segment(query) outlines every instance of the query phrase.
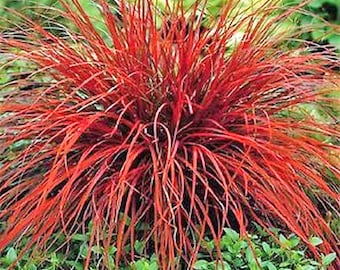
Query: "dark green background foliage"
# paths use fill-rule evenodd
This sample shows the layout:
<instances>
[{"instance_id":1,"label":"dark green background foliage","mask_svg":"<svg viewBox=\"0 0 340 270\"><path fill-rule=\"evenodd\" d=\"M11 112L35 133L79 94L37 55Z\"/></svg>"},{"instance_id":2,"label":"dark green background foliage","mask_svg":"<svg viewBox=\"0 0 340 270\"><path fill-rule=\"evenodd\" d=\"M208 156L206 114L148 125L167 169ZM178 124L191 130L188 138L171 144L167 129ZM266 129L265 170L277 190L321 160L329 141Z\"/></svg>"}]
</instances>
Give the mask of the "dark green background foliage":
<instances>
[{"instance_id":1,"label":"dark green background foliage","mask_svg":"<svg viewBox=\"0 0 340 270\"><path fill-rule=\"evenodd\" d=\"M336 0L316 0L312 1L304 7L304 11L294 15L292 21L295 24L301 26L302 29L314 29L311 31L307 31L301 34L301 38L307 40L317 42L323 44L329 44L340 50L340 1ZM286 5L294 5L298 4L302 2L301 0L285 0L282 2Z\"/></svg>"},{"instance_id":2,"label":"dark green background foliage","mask_svg":"<svg viewBox=\"0 0 340 270\"><path fill-rule=\"evenodd\" d=\"M291 17L290 24L299 26L303 29L314 29L311 31L307 31L301 34L301 38L310 41L312 41L323 44L328 44L340 50L340 1L336 0L315 0L307 4L302 11ZM26 13L35 20L39 20L46 16L46 17L53 16L52 10L48 11L41 7L58 7L58 0L0 0L0 15L2 19L0 24L1 28L9 26L8 18L14 21L9 12L6 11L3 7L9 8ZM228 0L209 0L207 5L208 11L212 16L216 16L223 5ZM95 3L91 0L80 0L80 1L90 16L96 18L100 17L99 10L95 8ZM302 0L282 0L282 6L289 6L301 4ZM188 7L192 4L193 0L184 0ZM244 5L251 4L252 1L243 1ZM28 7L32 7L35 6L34 11L30 8L30 12Z\"/></svg>"},{"instance_id":3,"label":"dark green background foliage","mask_svg":"<svg viewBox=\"0 0 340 270\"><path fill-rule=\"evenodd\" d=\"M336 0L313 0L303 8L310 14L305 13L301 13L294 16L294 23L303 26L308 26L312 25L317 26L318 30L313 31L310 33L302 35L303 38L321 42L327 42L339 48L340 44L340 36L338 33L340 21L340 1ZM23 11L24 10L31 6L41 7L45 6L52 7L58 7L58 0L0 0L0 17L5 18L10 14L1 7L5 7ZM209 0L207 5L208 11L212 15L216 15L227 0ZM93 7L95 5L92 0L80 0L80 1L90 15L97 15L97 11ZM297 5L304 1L301 0L282 0L283 6ZM189 7L193 0L183 0ZM254 1L243 1L245 5L250 4ZM5 20L3 18L1 24L4 24ZM335 24L332 26L328 25L328 23Z\"/></svg>"}]
</instances>

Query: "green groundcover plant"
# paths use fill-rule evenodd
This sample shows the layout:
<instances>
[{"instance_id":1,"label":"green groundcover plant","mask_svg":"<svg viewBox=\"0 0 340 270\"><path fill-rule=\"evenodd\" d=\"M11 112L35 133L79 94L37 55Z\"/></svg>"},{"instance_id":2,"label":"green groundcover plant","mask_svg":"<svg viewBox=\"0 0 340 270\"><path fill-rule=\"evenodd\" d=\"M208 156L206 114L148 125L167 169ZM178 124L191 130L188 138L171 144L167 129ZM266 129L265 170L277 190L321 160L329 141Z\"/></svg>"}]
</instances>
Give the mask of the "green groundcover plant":
<instances>
[{"instance_id":1,"label":"green groundcover plant","mask_svg":"<svg viewBox=\"0 0 340 270\"><path fill-rule=\"evenodd\" d=\"M326 216L338 217L339 149L340 130L330 105L339 100L332 94L339 86L339 76L336 72L338 58L330 48L315 44L287 50L283 44L295 36L279 27L281 23L294 12L295 8L281 9L278 1L268 1L253 8L245 15L234 1L228 1L216 17L206 20L206 1L194 1L189 9L181 1L165 4L161 10L153 1L119 1L113 6L105 0L96 1L99 17L90 19L79 0L59 0L62 9L53 10L66 21L65 25L52 20L36 22L18 13L14 14L23 20L0 34L0 49L3 70L19 61L25 65L25 71L9 75L1 87L0 122L0 220L5 223L0 239L0 250L15 255L10 245L25 241L24 248L16 255L20 260L28 250L48 252L58 241L58 233L64 233L66 245L75 235L85 232L91 222L84 268L89 270L94 247L101 246L104 256L100 266L110 266L109 254L115 246L114 263L117 270L122 263L136 261L138 254L133 247L143 242L146 255L154 254L160 269L181 269L213 266L199 256L208 236L214 245L214 265L224 264L223 236L226 228L236 229L242 237L248 236L252 220L280 242L268 228L277 227L295 234L308 248L308 254L324 265L339 251L338 237L331 229ZM328 121L320 122L315 116L303 112L308 105L322 107ZM311 234L321 240L319 246L310 242ZM149 224L144 230L136 230L137 224Z\"/></svg>"},{"instance_id":2,"label":"green groundcover plant","mask_svg":"<svg viewBox=\"0 0 340 270\"><path fill-rule=\"evenodd\" d=\"M340 36L339 32L340 28L340 5L339 1L335 0L315 0L311 1L308 1L308 3L301 12L297 13L292 16L291 23L298 25L305 29L310 27L311 31L305 31L301 33L301 38L306 40L318 42L324 44L328 44L333 47L340 51ZM301 3L301 0L283 0L283 4L287 4L292 5Z\"/></svg>"},{"instance_id":3,"label":"green groundcover plant","mask_svg":"<svg viewBox=\"0 0 340 270\"><path fill-rule=\"evenodd\" d=\"M223 262L214 260L216 253L215 245L214 241L208 238L204 238L200 251L197 256L198 258L192 269L203 270L224 269L228 270L239 269L290 270L294 269L299 270L309 270L326 269L334 260L337 254L333 253L322 255L321 262L308 258L306 252L306 248L301 247L300 239L296 235L292 235L285 237L278 229L270 229L275 237L279 239L277 243L274 238L264 231L258 228L255 234L248 235L248 239L240 237L239 233L231 229L226 228L221 239L221 249L223 258ZM89 231L83 234L74 234L64 247L63 245L66 239L65 235L57 235L57 240L53 247L46 253L39 252L27 253L18 263L17 258L27 239L23 239L20 246L11 246L6 249L0 257L0 270L6 269L14 263L17 270L30 270L43 269L48 270L63 269L71 269L80 270L84 269L84 262L87 257L91 232ZM123 248L128 252L133 248L136 254L136 260L127 264L120 264L118 269L152 270L156 270L160 269L155 254L147 255L144 250L145 242L136 241L134 247L126 246ZM88 269L94 270L102 268L102 263L105 259L105 253L103 247L96 245L91 247L92 253ZM107 259L109 263L106 269L115 269L115 254L117 250L114 246L110 246ZM317 237L311 237L309 240L312 245L317 246L321 244L322 240Z\"/></svg>"}]
</instances>

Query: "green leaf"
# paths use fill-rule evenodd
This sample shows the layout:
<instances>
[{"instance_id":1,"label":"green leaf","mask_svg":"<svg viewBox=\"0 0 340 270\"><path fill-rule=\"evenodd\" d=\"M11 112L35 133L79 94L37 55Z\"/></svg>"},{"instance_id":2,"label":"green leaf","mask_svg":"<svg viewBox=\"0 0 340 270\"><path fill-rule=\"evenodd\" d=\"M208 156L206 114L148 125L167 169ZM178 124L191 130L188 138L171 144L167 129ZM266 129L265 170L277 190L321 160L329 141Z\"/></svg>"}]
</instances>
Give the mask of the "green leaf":
<instances>
[{"instance_id":1,"label":"green leaf","mask_svg":"<svg viewBox=\"0 0 340 270\"><path fill-rule=\"evenodd\" d=\"M74 261L69 260L65 261L65 264L69 265L67 266L71 266L71 267L76 269L77 270L82 270L84 269L83 264L78 261Z\"/></svg>"},{"instance_id":2,"label":"green leaf","mask_svg":"<svg viewBox=\"0 0 340 270\"><path fill-rule=\"evenodd\" d=\"M321 29L320 30L316 30L312 32L311 33L312 38L317 41L321 41L325 40L325 39L327 35L325 31L326 30Z\"/></svg>"},{"instance_id":3,"label":"green leaf","mask_svg":"<svg viewBox=\"0 0 340 270\"><path fill-rule=\"evenodd\" d=\"M321 238L317 237L313 236L315 237L311 237L309 240L309 241L313 246L317 246L321 244L322 244L323 240Z\"/></svg>"},{"instance_id":4,"label":"green leaf","mask_svg":"<svg viewBox=\"0 0 340 270\"><path fill-rule=\"evenodd\" d=\"M280 269L291 265L291 262L289 261L283 261L285 262L281 262L279 265Z\"/></svg>"},{"instance_id":5,"label":"green leaf","mask_svg":"<svg viewBox=\"0 0 340 270\"><path fill-rule=\"evenodd\" d=\"M292 248L296 247L300 242L300 240L297 236L293 235L289 237L288 242L289 247Z\"/></svg>"},{"instance_id":6,"label":"green leaf","mask_svg":"<svg viewBox=\"0 0 340 270\"><path fill-rule=\"evenodd\" d=\"M210 264L211 268L208 269L224 270L232 270L231 265L230 267L229 263L225 262L226 261L220 262L218 263L216 267L216 261L212 261L214 262L210 262Z\"/></svg>"},{"instance_id":7,"label":"green leaf","mask_svg":"<svg viewBox=\"0 0 340 270\"><path fill-rule=\"evenodd\" d=\"M198 260L194 265L194 269L199 270L207 270L208 268L208 262L205 260Z\"/></svg>"},{"instance_id":8,"label":"green leaf","mask_svg":"<svg viewBox=\"0 0 340 270\"><path fill-rule=\"evenodd\" d=\"M58 258L55 252L52 252L50 255L50 262L55 265L57 265L59 262Z\"/></svg>"},{"instance_id":9,"label":"green leaf","mask_svg":"<svg viewBox=\"0 0 340 270\"><path fill-rule=\"evenodd\" d=\"M84 242L88 240L88 236L84 234L75 234L71 236L71 238L72 240Z\"/></svg>"},{"instance_id":10,"label":"green leaf","mask_svg":"<svg viewBox=\"0 0 340 270\"><path fill-rule=\"evenodd\" d=\"M249 246L246 250L246 258L248 262L250 265L254 265L256 264L256 260L254 256L253 252Z\"/></svg>"},{"instance_id":11,"label":"green leaf","mask_svg":"<svg viewBox=\"0 0 340 270\"><path fill-rule=\"evenodd\" d=\"M233 262L233 258L230 253L231 252L223 252L222 255L223 255L223 259L230 262Z\"/></svg>"},{"instance_id":12,"label":"green leaf","mask_svg":"<svg viewBox=\"0 0 340 270\"><path fill-rule=\"evenodd\" d=\"M225 228L224 230L225 234L224 235L233 240L234 241L235 241L239 240L240 234L235 231L229 228Z\"/></svg>"},{"instance_id":13,"label":"green leaf","mask_svg":"<svg viewBox=\"0 0 340 270\"><path fill-rule=\"evenodd\" d=\"M80 249L80 255L84 258L86 258L88 254L89 248L87 244L85 244L81 246Z\"/></svg>"},{"instance_id":14,"label":"green leaf","mask_svg":"<svg viewBox=\"0 0 340 270\"><path fill-rule=\"evenodd\" d=\"M262 245L262 247L264 251L267 255L271 255L272 253L271 247L265 242L263 242Z\"/></svg>"},{"instance_id":15,"label":"green leaf","mask_svg":"<svg viewBox=\"0 0 340 270\"><path fill-rule=\"evenodd\" d=\"M209 241L203 240L202 243L202 247L206 248L208 252L212 252L213 251L215 246L214 241Z\"/></svg>"},{"instance_id":16,"label":"green leaf","mask_svg":"<svg viewBox=\"0 0 340 270\"><path fill-rule=\"evenodd\" d=\"M271 262L269 261L265 261L267 262L263 262L261 266L264 267L265 267L269 270L277 270L276 266Z\"/></svg>"},{"instance_id":17,"label":"green leaf","mask_svg":"<svg viewBox=\"0 0 340 270\"><path fill-rule=\"evenodd\" d=\"M114 255L116 253L117 249L115 246L110 246L108 252L109 255Z\"/></svg>"},{"instance_id":18,"label":"green leaf","mask_svg":"<svg viewBox=\"0 0 340 270\"><path fill-rule=\"evenodd\" d=\"M295 270L314 270L319 269L314 266L310 265L304 265L306 266L302 266Z\"/></svg>"},{"instance_id":19,"label":"green leaf","mask_svg":"<svg viewBox=\"0 0 340 270\"><path fill-rule=\"evenodd\" d=\"M134 244L134 248L136 252L140 255L142 255L144 248L144 243L141 241L136 240Z\"/></svg>"},{"instance_id":20,"label":"green leaf","mask_svg":"<svg viewBox=\"0 0 340 270\"><path fill-rule=\"evenodd\" d=\"M238 241L234 243L231 247L230 251L234 254L240 254L241 251L244 246L243 245L244 242L240 241Z\"/></svg>"},{"instance_id":21,"label":"green leaf","mask_svg":"<svg viewBox=\"0 0 340 270\"><path fill-rule=\"evenodd\" d=\"M231 265L235 267L232 268L241 269L242 269L246 264L243 259L239 258L235 258L231 261Z\"/></svg>"},{"instance_id":22,"label":"green leaf","mask_svg":"<svg viewBox=\"0 0 340 270\"><path fill-rule=\"evenodd\" d=\"M159 268L158 267L158 263L156 262L152 262L149 267L149 270L158 270Z\"/></svg>"},{"instance_id":23,"label":"green leaf","mask_svg":"<svg viewBox=\"0 0 340 270\"><path fill-rule=\"evenodd\" d=\"M282 234L279 235L279 240L283 246L288 247L290 247L290 241Z\"/></svg>"},{"instance_id":24,"label":"green leaf","mask_svg":"<svg viewBox=\"0 0 340 270\"><path fill-rule=\"evenodd\" d=\"M109 269L114 269L115 262L113 257L112 256L108 256Z\"/></svg>"},{"instance_id":25,"label":"green leaf","mask_svg":"<svg viewBox=\"0 0 340 270\"><path fill-rule=\"evenodd\" d=\"M17 254L16 250L12 247L10 248L9 248L6 254L6 260L8 263L9 264L14 263L17 259Z\"/></svg>"},{"instance_id":26,"label":"green leaf","mask_svg":"<svg viewBox=\"0 0 340 270\"><path fill-rule=\"evenodd\" d=\"M92 252L99 255L103 254L103 250L102 247L98 246L93 246L91 249Z\"/></svg>"},{"instance_id":27,"label":"green leaf","mask_svg":"<svg viewBox=\"0 0 340 270\"><path fill-rule=\"evenodd\" d=\"M134 268L132 269L141 270L149 270L150 268L149 262L147 261L143 258L143 259L136 261L133 265Z\"/></svg>"},{"instance_id":28,"label":"green leaf","mask_svg":"<svg viewBox=\"0 0 340 270\"><path fill-rule=\"evenodd\" d=\"M15 142L10 146L10 150L17 151L22 150L28 146L29 144L30 146L31 140L20 140Z\"/></svg>"},{"instance_id":29,"label":"green leaf","mask_svg":"<svg viewBox=\"0 0 340 270\"><path fill-rule=\"evenodd\" d=\"M334 34L331 34L328 38L328 42L339 50L340 50L340 35L338 34L332 33ZM340 10L339 11L340 13Z\"/></svg>"},{"instance_id":30,"label":"green leaf","mask_svg":"<svg viewBox=\"0 0 340 270\"><path fill-rule=\"evenodd\" d=\"M322 264L323 266L327 266L331 264L336 258L337 257L336 253L331 253L322 257Z\"/></svg>"},{"instance_id":31,"label":"green leaf","mask_svg":"<svg viewBox=\"0 0 340 270\"><path fill-rule=\"evenodd\" d=\"M26 264L24 269L27 270L37 270L38 269L37 266L33 263L29 263L27 266Z\"/></svg>"},{"instance_id":32,"label":"green leaf","mask_svg":"<svg viewBox=\"0 0 340 270\"><path fill-rule=\"evenodd\" d=\"M325 1L323 0L315 0L311 2L308 4L309 7L317 9L322 7L322 6Z\"/></svg>"},{"instance_id":33,"label":"green leaf","mask_svg":"<svg viewBox=\"0 0 340 270\"><path fill-rule=\"evenodd\" d=\"M150 225L147 223L141 222L143 223L137 223L135 227L135 230L138 231L145 231L150 229Z\"/></svg>"},{"instance_id":34,"label":"green leaf","mask_svg":"<svg viewBox=\"0 0 340 270\"><path fill-rule=\"evenodd\" d=\"M127 226L131 225L131 218L128 216L125 217L126 218L125 221L125 226ZM122 221L124 217L124 213L123 215L123 213L120 213L119 216L120 220Z\"/></svg>"},{"instance_id":35,"label":"green leaf","mask_svg":"<svg viewBox=\"0 0 340 270\"><path fill-rule=\"evenodd\" d=\"M304 254L302 251L302 253L298 251L292 251L292 253L290 255L290 260L294 261L295 262L300 262L303 258Z\"/></svg>"}]
</instances>

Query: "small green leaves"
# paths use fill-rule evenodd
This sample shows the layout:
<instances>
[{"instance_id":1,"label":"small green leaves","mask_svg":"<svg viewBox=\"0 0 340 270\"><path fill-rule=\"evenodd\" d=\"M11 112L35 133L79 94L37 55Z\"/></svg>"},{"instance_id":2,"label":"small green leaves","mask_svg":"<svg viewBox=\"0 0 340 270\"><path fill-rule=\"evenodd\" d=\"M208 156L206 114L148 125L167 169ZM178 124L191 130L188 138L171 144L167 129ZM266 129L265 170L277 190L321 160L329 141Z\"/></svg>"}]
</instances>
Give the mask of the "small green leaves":
<instances>
[{"instance_id":1,"label":"small green leaves","mask_svg":"<svg viewBox=\"0 0 340 270\"><path fill-rule=\"evenodd\" d=\"M221 249L225 265L225 269L250 269L259 270L259 265L266 270L287 270L291 269L302 270L316 270L321 267L320 263L311 259L306 257L306 248L301 245L300 238L293 234L286 237L280 230L274 229L270 230L280 242L280 245L260 227L255 224L257 234L248 235L249 240L240 236L237 232L229 228L225 229L225 233L222 237L221 242ZM210 255L203 253L198 254L199 259L194 266L198 269L216 269L216 261L210 261L204 258ZM309 240L311 244L319 245L323 242L319 237L311 236ZM323 257L326 262L331 261L333 255ZM208 252L207 244L212 242L205 238L204 246Z\"/></svg>"},{"instance_id":2,"label":"small green leaves","mask_svg":"<svg viewBox=\"0 0 340 270\"><path fill-rule=\"evenodd\" d=\"M224 233L221 242L221 249L223 261L217 260L217 256L215 242L207 237L204 238L201 251L198 255L198 259L194 264L193 269L198 270L214 270L219 269L224 270L243 269L258 270L260 265L263 270L287 270L291 269L300 270L326 270L329 265L336 259L336 253L331 253L327 255L322 255L322 262L320 263L305 256L306 247L300 246L300 239L295 235L284 236L279 230L271 230L281 243L280 245L259 226L256 226L256 234L248 235L248 239L241 237L239 233L229 228L224 229ZM37 270L42 264L49 270L62 268L63 269L71 268L77 270L84 270L84 262L88 255L89 251L89 245L88 232L73 235L70 240L70 244L72 251L70 256L66 258L62 251L53 249L47 253L43 255L43 262L39 257L39 253L37 253L37 257L26 255L17 263L19 270ZM145 253L145 242L136 240L134 244L134 249L137 254L135 261L128 265L123 265L118 269L131 270L159 270L158 258L155 254L149 255ZM110 246L107 251L107 261L104 260L105 254L105 248L96 244L91 247L90 269L96 269L97 265L106 262L110 270L116 270L115 265L115 256L117 249L114 245ZM17 262L17 255L20 251L11 246L0 258L0 270L4 266L6 270L10 264ZM308 239L311 245L318 246L322 243L322 239L316 236L312 236ZM58 239L65 240L65 236L58 233ZM132 248L127 244L125 248L128 251Z\"/></svg>"}]
</instances>

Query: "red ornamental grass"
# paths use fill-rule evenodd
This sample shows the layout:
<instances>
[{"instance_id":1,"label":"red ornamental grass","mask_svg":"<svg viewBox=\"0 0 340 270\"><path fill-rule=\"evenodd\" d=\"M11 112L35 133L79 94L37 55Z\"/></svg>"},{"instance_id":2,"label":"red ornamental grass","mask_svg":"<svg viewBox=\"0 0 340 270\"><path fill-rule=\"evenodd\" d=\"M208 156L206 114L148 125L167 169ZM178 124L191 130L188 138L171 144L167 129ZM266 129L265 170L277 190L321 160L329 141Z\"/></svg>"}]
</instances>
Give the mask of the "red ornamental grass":
<instances>
[{"instance_id":1,"label":"red ornamental grass","mask_svg":"<svg viewBox=\"0 0 340 270\"><path fill-rule=\"evenodd\" d=\"M187 12L180 1L173 7L167 4L164 10L159 10L149 1L138 1L133 4L121 0L117 11L111 8L105 0L97 1L105 22L107 35L101 35L77 0L61 2L65 11L61 15L78 28L74 31L63 28L63 34L55 35L45 27L26 19L26 28L0 35L1 56L9 58L7 65L16 60L28 63L29 73L6 84L1 91L0 118L2 165L0 169L0 218L6 225L0 239L1 251L23 234L31 239L26 247L47 248L47 243L55 232L62 232L69 236L82 230L92 220L90 245L100 243L107 250L112 244L117 247L116 262L133 259L135 255L124 253L123 247L138 240L147 242L147 249L157 254L161 269L173 269L194 264L204 235L210 235L218 246L224 227L236 226L244 236L253 221L267 229L273 225L298 234L317 258L321 253L338 252L337 239L322 216L324 209L338 203L339 195L328 176L339 179L338 160L340 132L330 114L327 123L321 123L314 117L297 115L295 108L303 104L326 104L332 101L326 93L338 86L339 80L332 70L337 61L326 48L309 53L306 47L284 51L281 46L288 36L278 30L277 23L290 14L293 10L284 11L273 17L269 17L276 5L274 0L249 15L239 16L232 1L222 10L219 17L202 27L204 3L197 3ZM315 248L307 243L311 234L323 238L323 244ZM15 151L15 157L8 158L6 153L18 144L25 145ZM151 226L143 231L136 231L134 226L143 222ZM240 42L230 42L241 29L244 33Z\"/></svg>"}]
</instances>

